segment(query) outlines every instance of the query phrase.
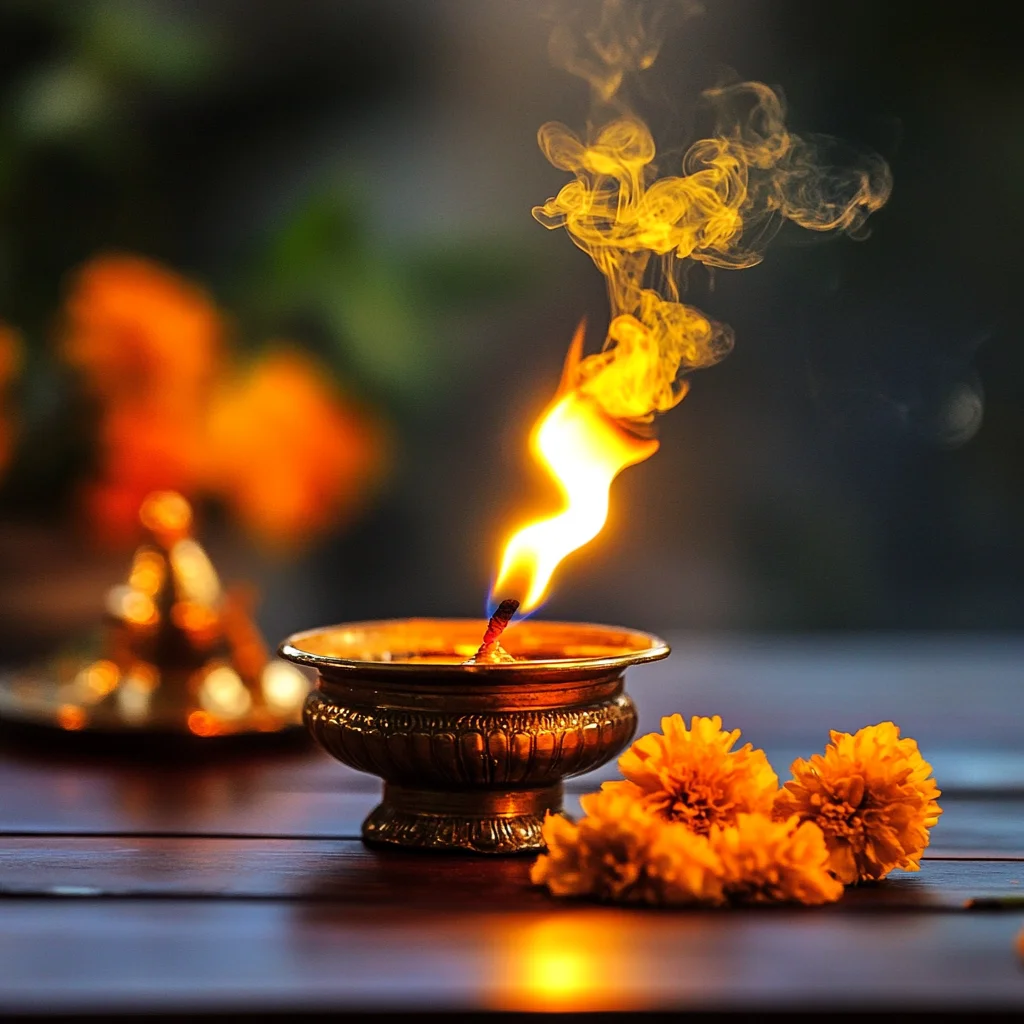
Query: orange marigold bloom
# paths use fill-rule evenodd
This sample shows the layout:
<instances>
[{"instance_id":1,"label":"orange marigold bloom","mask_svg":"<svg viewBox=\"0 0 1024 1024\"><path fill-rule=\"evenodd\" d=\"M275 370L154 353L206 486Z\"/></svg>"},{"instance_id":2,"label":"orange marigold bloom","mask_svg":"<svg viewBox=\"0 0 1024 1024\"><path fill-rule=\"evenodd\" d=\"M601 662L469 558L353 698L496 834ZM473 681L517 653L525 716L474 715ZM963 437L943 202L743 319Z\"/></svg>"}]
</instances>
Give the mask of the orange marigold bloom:
<instances>
[{"instance_id":1,"label":"orange marigold bloom","mask_svg":"<svg viewBox=\"0 0 1024 1024\"><path fill-rule=\"evenodd\" d=\"M75 273L65 304L60 341L63 358L79 371L88 390L99 402L97 478L83 486L82 500L90 526L100 539L110 544L129 544L138 538L138 509L146 494L155 489L176 489L194 495L205 478L206 442L201 433L212 382L221 369L224 328L216 307L201 288L154 262L134 255L105 255L90 260Z\"/></svg>"},{"instance_id":2,"label":"orange marigold bloom","mask_svg":"<svg viewBox=\"0 0 1024 1024\"><path fill-rule=\"evenodd\" d=\"M723 731L721 717L692 717L689 731L681 714L662 719L662 733L648 734L635 741L617 763L627 781L606 783L604 788L630 795L664 818L684 824L695 832L706 834L712 826L732 823L740 813L770 812L778 786L778 779L763 751L753 749L749 743L738 750L732 749L740 737L740 730Z\"/></svg>"},{"instance_id":3,"label":"orange marigold bloom","mask_svg":"<svg viewBox=\"0 0 1024 1024\"><path fill-rule=\"evenodd\" d=\"M821 830L815 824L794 819L780 823L763 814L739 814L734 824L712 826L708 835L697 834L681 823L668 821L624 790L606 789L581 799L586 816L577 823L560 816L548 816L543 827L548 850L535 864L530 875L534 883L544 885L556 896L590 896L612 902L717 906L729 903L787 902L818 904L838 900L844 888L828 870L829 856Z\"/></svg>"},{"instance_id":4,"label":"orange marigold bloom","mask_svg":"<svg viewBox=\"0 0 1024 1024\"><path fill-rule=\"evenodd\" d=\"M13 451L16 429L13 417L9 413L7 405L7 390L17 376L21 366L22 348L20 335L12 328L0 321L0 473L6 468Z\"/></svg>"},{"instance_id":5,"label":"orange marigold bloom","mask_svg":"<svg viewBox=\"0 0 1024 1024\"><path fill-rule=\"evenodd\" d=\"M6 389L12 381L16 378L21 366L22 354L22 347L20 335L14 329L0 320L0 392Z\"/></svg>"},{"instance_id":6,"label":"orange marigold bloom","mask_svg":"<svg viewBox=\"0 0 1024 1024\"><path fill-rule=\"evenodd\" d=\"M224 325L214 304L202 289L155 263L134 255L96 257L77 272L66 302L60 347L66 361L78 370L97 403L99 444L96 478L85 485L82 496L92 529L104 540L124 544L136 538L138 506L152 489L223 499L249 533L273 548L293 547L352 512L380 467L381 439L378 425L332 390L325 371L298 350L272 350L243 371L233 370L224 348Z\"/></svg>"},{"instance_id":7,"label":"orange marigold bloom","mask_svg":"<svg viewBox=\"0 0 1024 1024\"><path fill-rule=\"evenodd\" d=\"M66 301L61 347L64 358L81 372L92 392L106 401L143 398L192 407L198 392L209 382L219 362L224 330L219 313L205 292L194 284L152 261L133 255L105 255L90 260L76 274Z\"/></svg>"},{"instance_id":8,"label":"orange marigold bloom","mask_svg":"<svg viewBox=\"0 0 1024 1024\"><path fill-rule=\"evenodd\" d=\"M297 349L278 348L265 354L240 375L224 381L213 394L208 422L209 489L221 495L251 533L272 547L288 547L329 526L353 510L380 468L382 444L379 427L367 416L343 399L330 384L327 371Z\"/></svg>"},{"instance_id":9,"label":"orange marigold bloom","mask_svg":"<svg viewBox=\"0 0 1024 1024\"><path fill-rule=\"evenodd\" d=\"M530 872L533 883L546 886L555 896L591 896L610 901L655 904L696 902L697 895L710 891L716 899L715 862L705 839L678 825L669 824L628 794L606 789L581 798L585 816L577 823L559 815L548 815L542 830L549 852L538 859Z\"/></svg>"},{"instance_id":10,"label":"orange marigold bloom","mask_svg":"<svg viewBox=\"0 0 1024 1024\"><path fill-rule=\"evenodd\" d=\"M829 849L831 869L844 884L884 879L893 869L918 870L921 856L929 841L929 831L942 812L936 801L940 793L932 776L932 767L923 759L914 739L901 738L899 728L889 721L850 734L833 731L824 755L814 754L809 760L797 759L792 766L793 777L778 794L775 805L776 817L788 818L791 814L820 826Z\"/></svg>"},{"instance_id":11,"label":"orange marigold bloom","mask_svg":"<svg viewBox=\"0 0 1024 1024\"><path fill-rule=\"evenodd\" d=\"M829 853L822 830L811 822L801 822L795 816L784 821L776 821L764 814L738 814L734 825L713 826L708 837L709 846L718 859L719 869L718 879L724 896L731 903L793 902L813 905L836 901L842 896L843 886L829 871Z\"/></svg>"},{"instance_id":12,"label":"orange marigold bloom","mask_svg":"<svg viewBox=\"0 0 1024 1024\"><path fill-rule=\"evenodd\" d=\"M139 532L139 509L146 496L156 490L175 489L190 494L196 493L206 476L206 445L198 420L165 415L150 409L142 402L112 406L101 421L99 433L99 478L86 484L81 495L86 516L99 540L112 545L127 545L137 540Z\"/></svg>"}]
</instances>

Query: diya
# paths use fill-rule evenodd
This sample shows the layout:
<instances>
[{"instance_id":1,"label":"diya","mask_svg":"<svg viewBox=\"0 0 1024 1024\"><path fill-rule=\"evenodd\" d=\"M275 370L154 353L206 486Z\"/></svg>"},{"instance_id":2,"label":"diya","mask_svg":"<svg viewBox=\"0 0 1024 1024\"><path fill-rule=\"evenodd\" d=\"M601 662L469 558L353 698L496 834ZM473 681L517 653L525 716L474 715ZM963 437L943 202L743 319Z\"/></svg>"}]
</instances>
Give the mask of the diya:
<instances>
[{"instance_id":1,"label":"diya","mask_svg":"<svg viewBox=\"0 0 1024 1024\"><path fill-rule=\"evenodd\" d=\"M637 720L634 706L623 685L626 667L667 657L670 647L657 636L618 627L526 619L501 637L510 660L475 660L487 622L476 619L411 618L346 624L294 634L279 647L281 657L316 670L320 677L303 710L307 728L327 752L350 767L381 777L384 797L363 824L362 833L367 842L425 849L507 854L543 849L541 827L545 814L561 810L564 779L595 770L620 753L634 736Z\"/></svg>"},{"instance_id":2,"label":"diya","mask_svg":"<svg viewBox=\"0 0 1024 1024\"><path fill-rule=\"evenodd\" d=\"M576 385L584 337L581 324L570 347L558 392L533 431L530 448L560 488L562 509L521 527L506 542L490 601L504 597L489 622L473 619L410 619L355 623L295 634L279 647L280 656L319 672L319 684L304 704L307 729L329 753L351 767L377 775L384 780L383 800L362 825L366 841L409 847L502 854L541 850L544 815L561 810L563 779L593 771L620 753L632 739L638 719L624 687L624 672L628 666L667 657L670 647L657 636L618 627L523 619L502 633L517 609L532 613L542 602L555 569L567 555L597 537L607 517L610 485L620 471L654 454L657 441L614 419Z\"/></svg>"}]
</instances>

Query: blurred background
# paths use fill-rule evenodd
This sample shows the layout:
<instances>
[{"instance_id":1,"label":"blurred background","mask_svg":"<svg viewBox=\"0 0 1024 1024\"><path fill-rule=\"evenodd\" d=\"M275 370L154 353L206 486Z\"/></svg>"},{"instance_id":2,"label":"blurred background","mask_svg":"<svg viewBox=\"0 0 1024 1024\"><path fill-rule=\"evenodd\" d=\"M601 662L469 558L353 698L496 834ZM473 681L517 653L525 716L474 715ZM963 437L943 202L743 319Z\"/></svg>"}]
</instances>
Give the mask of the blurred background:
<instances>
[{"instance_id":1,"label":"blurred background","mask_svg":"<svg viewBox=\"0 0 1024 1024\"><path fill-rule=\"evenodd\" d=\"M71 630L94 623L106 588L126 572L139 500L150 487L177 487L197 502L207 544L224 577L253 580L263 595L258 619L273 641L295 629L345 619L414 614L480 615L505 531L545 497L525 454L529 428L556 386L566 345L583 314L597 345L608 317L602 278L562 232L545 232L529 214L566 180L536 149L536 128L554 118L582 128L589 104L585 85L548 64L545 4L507 0L2 0L0 13L0 642L11 656L42 652ZM981 0L967 8L920 3L714 0L667 38L642 110L666 150L685 146L697 95L727 68L783 89L795 129L826 132L882 153L892 166L895 191L863 242L782 233L762 265L745 271L690 274L690 301L736 329L737 349L723 364L693 376L690 396L659 422L662 451L618 480L605 534L563 565L543 614L665 629L781 631L1015 629L1024 628L1024 365L1016 272L1023 211L1024 77L999 5Z\"/></svg>"}]
</instances>

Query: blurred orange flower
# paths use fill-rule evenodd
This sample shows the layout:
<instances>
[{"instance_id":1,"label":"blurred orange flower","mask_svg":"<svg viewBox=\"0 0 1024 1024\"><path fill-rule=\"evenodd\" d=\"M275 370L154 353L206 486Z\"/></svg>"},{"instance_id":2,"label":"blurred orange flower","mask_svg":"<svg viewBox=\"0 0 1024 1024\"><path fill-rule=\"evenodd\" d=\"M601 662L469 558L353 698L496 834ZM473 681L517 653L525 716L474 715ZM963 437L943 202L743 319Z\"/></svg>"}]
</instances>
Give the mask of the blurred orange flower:
<instances>
[{"instance_id":1,"label":"blurred orange flower","mask_svg":"<svg viewBox=\"0 0 1024 1024\"><path fill-rule=\"evenodd\" d=\"M10 385L17 376L21 365L22 349L20 336L11 327L0 321L0 474L6 468L11 456L16 430L16 424L8 406L8 392Z\"/></svg>"},{"instance_id":2,"label":"blurred orange flower","mask_svg":"<svg viewBox=\"0 0 1024 1024\"><path fill-rule=\"evenodd\" d=\"M201 431L210 389L223 361L224 325L215 305L199 287L154 262L132 255L103 255L88 262L74 276L62 319L60 350L65 361L79 371L86 387L99 402L97 477L83 487L82 500L86 517L98 539L110 544L129 544L137 538L139 505L152 489L176 489L194 495L204 475L205 446Z\"/></svg>"},{"instance_id":3,"label":"blurred orange flower","mask_svg":"<svg viewBox=\"0 0 1024 1024\"><path fill-rule=\"evenodd\" d=\"M217 490L250 534L272 547L285 547L323 530L352 511L377 472L381 453L381 433L375 421L342 400L330 383L328 371L297 348L277 347L264 354L243 372L222 381L213 395L208 424L211 490Z\"/></svg>"},{"instance_id":4,"label":"blurred orange flower","mask_svg":"<svg viewBox=\"0 0 1024 1024\"><path fill-rule=\"evenodd\" d=\"M206 474L206 445L197 416L171 416L149 408L143 403L112 404L104 413L99 428L100 460L98 478L87 483L81 492L84 512L96 538L109 545L128 545L136 540L139 528L138 511L143 501L152 491L172 488L191 495L198 494Z\"/></svg>"},{"instance_id":5,"label":"blurred orange flower","mask_svg":"<svg viewBox=\"0 0 1024 1024\"><path fill-rule=\"evenodd\" d=\"M213 377L222 357L224 327L220 314L208 296L199 287L154 262L132 255L105 255L91 260L76 273L66 302L61 347L65 360L81 372L90 390L104 400L118 402L143 400L161 405L189 405L197 399Z\"/></svg>"},{"instance_id":6,"label":"blurred orange flower","mask_svg":"<svg viewBox=\"0 0 1024 1024\"><path fill-rule=\"evenodd\" d=\"M296 348L273 348L244 369L234 366L226 347L224 321L211 299L197 286L153 262L134 256L98 256L75 275L64 314L60 350L65 360L78 370L99 407L97 474L81 492L85 514L99 540L124 546L136 540L139 507L149 491L175 489L193 498L207 496L222 500L254 539L276 549L295 548L352 512L378 470L381 434L375 422L332 389L329 372Z\"/></svg>"}]
</instances>

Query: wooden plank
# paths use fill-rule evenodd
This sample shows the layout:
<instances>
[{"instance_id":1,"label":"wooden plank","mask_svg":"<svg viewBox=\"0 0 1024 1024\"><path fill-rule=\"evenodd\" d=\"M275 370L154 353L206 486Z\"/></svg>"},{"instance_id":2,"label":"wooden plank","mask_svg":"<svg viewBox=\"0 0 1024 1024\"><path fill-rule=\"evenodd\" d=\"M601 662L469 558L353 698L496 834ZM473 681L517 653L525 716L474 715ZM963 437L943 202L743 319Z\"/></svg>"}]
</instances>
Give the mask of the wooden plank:
<instances>
[{"instance_id":1,"label":"wooden plank","mask_svg":"<svg viewBox=\"0 0 1024 1024\"><path fill-rule=\"evenodd\" d=\"M97 788L118 784L127 776L141 779L149 786L171 785L174 781L181 787L196 788L211 780L218 784L223 778L229 778L234 788L254 788L296 792L376 791L380 782L373 776L347 768L311 744L296 750L263 751L258 746L246 753L204 758L192 754L172 755L150 758L131 753L116 756L74 755L56 743L33 751L0 745L0 796L13 795L26 786L68 790L77 787L73 795L82 796Z\"/></svg>"},{"instance_id":2,"label":"wooden plank","mask_svg":"<svg viewBox=\"0 0 1024 1024\"><path fill-rule=\"evenodd\" d=\"M345 769L320 754L296 759L250 759L181 769L114 763L18 762L0 758L0 833L44 834L196 835L357 838L361 822L379 799L379 781ZM945 812L933 834L933 850L1024 856L1024 797L961 799L951 796L942 800ZM598 786L600 780L592 776L574 782L565 804L569 813L579 814L579 793ZM329 789L324 780L336 780L337 786Z\"/></svg>"},{"instance_id":3,"label":"wooden plank","mask_svg":"<svg viewBox=\"0 0 1024 1024\"><path fill-rule=\"evenodd\" d=\"M297 793L232 791L229 786L194 792L191 798L162 786L156 789L140 785L134 786L130 804L117 794L91 794L85 802L61 798L57 804L47 803L47 793L25 792L0 809L0 834L207 836L358 838L362 821L379 800L379 795L362 793Z\"/></svg>"},{"instance_id":4,"label":"wooden plank","mask_svg":"<svg viewBox=\"0 0 1024 1024\"><path fill-rule=\"evenodd\" d=\"M889 1006L970 1010L1024 1008L1024 986L1012 944L1019 923L1009 914L948 914L846 915L814 912L664 913L581 907L510 914L442 911L429 915L311 902L296 906L264 903L64 901L8 902L0 944L0 1012L235 1011L466 1009L624 1010L629 1009L841 1009Z\"/></svg>"},{"instance_id":5,"label":"wooden plank","mask_svg":"<svg viewBox=\"0 0 1024 1024\"><path fill-rule=\"evenodd\" d=\"M30 838L5 837L0 848L0 896L11 897L157 897L307 900L383 906L439 908L501 908L516 912L543 906L560 906L528 882L531 857L503 858L423 854L371 849L356 841L98 837L78 838L42 836ZM1024 861L928 860L919 873L900 873L884 884L850 889L841 909L960 909L968 899L1020 895L1024 889Z\"/></svg>"},{"instance_id":6,"label":"wooden plank","mask_svg":"<svg viewBox=\"0 0 1024 1024\"><path fill-rule=\"evenodd\" d=\"M360 823L379 798L380 784L377 779L348 769L315 750L298 757L248 757L188 765L138 763L123 759L12 758L0 756L0 833L52 833L284 835L358 836Z\"/></svg>"},{"instance_id":7,"label":"wooden plank","mask_svg":"<svg viewBox=\"0 0 1024 1024\"><path fill-rule=\"evenodd\" d=\"M1024 799L958 799L950 797L941 799L943 814L932 832L931 852L953 851L984 853L999 853L1024 857Z\"/></svg>"},{"instance_id":8,"label":"wooden plank","mask_svg":"<svg viewBox=\"0 0 1024 1024\"><path fill-rule=\"evenodd\" d=\"M656 727L659 716L674 711L686 714L719 714L734 727L742 728L755 746L788 741L825 743L829 729L853 730L876 721L893 720L920 742L926 753L941 750L1016 753L1018 766L1024 766L1016 723L1024 719L1024 692L1020 685L1020 667L1024 660L1024 637L1001 634L924 634L744 635L703 636L676 632L667 635L674 652L668 660L630 670L629 684L641 710L641 728Z\"/></svg>"},{"instance_id":9,"label":"wooden plank","mask_svg":"<svg viewBox=\"0 0 1024 1024\"><path fill-rule=\"evenodd\" d=\"M36 839L6 839L0 853L0 894L16 895L214 898L244 898L331 901L355 905L470 909L486 906L516 909L547 904L544 892L530 885L528 875L532 858L494 858L437 855L371 850L358 841L305 840L141 839L126 841L120 838L71 839L44 837Z\"/></svg>"}]
</instances>

